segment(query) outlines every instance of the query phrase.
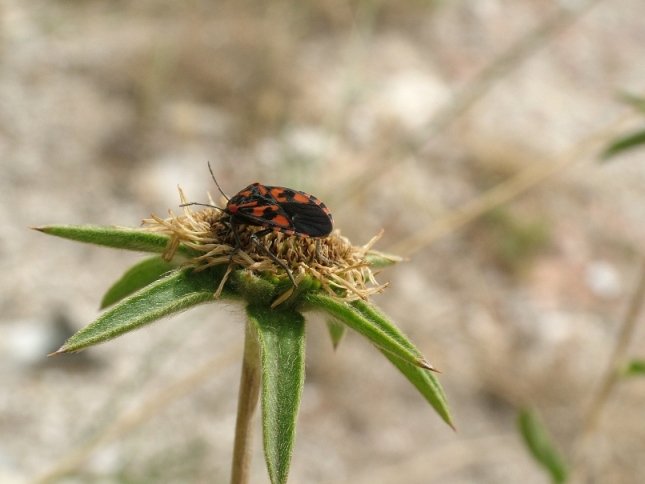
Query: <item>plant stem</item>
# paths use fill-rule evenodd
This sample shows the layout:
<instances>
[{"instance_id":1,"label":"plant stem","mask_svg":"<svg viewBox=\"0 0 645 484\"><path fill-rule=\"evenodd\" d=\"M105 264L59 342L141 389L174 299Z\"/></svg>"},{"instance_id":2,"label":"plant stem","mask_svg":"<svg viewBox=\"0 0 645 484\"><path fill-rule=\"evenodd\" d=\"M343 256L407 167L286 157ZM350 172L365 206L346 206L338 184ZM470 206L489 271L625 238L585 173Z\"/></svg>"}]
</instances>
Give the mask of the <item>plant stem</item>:
<instances>
[{"instance_id":1,"label":"plant stem","mask_svg":"<svg viewBox=\"0 0 645 484\"><path fill-rule=\"evenodd\" d=\"M249 482L252 457L253 427L254 417L258 402L261 376L261 364L260 349L256 335L251 324L247 321L245 328L245 338L244 353L240 384L232 467L231 484L245 484Z\"/></svg>"},{"instance_id":2,"label":"plant stem","mask_svg":"<svg viewBox=\"0 0 645 484\"><path fill-rule=\"evenodd\" d=\"M633 336L639 316L645 302L645 257L642 262L638 285L631 298L617 338L607 370L597 392L592 401L583 423L583 428L575 450L574 463L574 478L571 482L585 482L587 477L584 462L589 453L590 441L598 425L602 413L620 377L619 369L625 362L628 348Z\"/></svg>"}]
</instances>

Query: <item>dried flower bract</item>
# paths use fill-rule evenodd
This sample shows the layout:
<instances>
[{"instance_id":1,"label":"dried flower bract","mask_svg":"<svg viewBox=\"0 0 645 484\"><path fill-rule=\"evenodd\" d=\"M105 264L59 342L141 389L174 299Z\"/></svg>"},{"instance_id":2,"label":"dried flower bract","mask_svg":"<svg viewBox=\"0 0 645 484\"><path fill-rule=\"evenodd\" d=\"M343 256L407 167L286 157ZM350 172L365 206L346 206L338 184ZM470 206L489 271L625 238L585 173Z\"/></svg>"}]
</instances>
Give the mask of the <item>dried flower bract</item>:
<instances>
[{"instance_id":1,"label":"dried flower bract","mask_svg":"<svg viewBox=\"0 0 645 484\"><path fill-rule=\"evenodd\" d=\"M374 237L364 246L354 246L336 230L327 237L320 240L320 259L316 247L316 239L290 236L276 231L258 240L291 270L297 283L308 275L319 282L322 290L339 299L346 301L366 299L371 295L383 291L387 284L378 285L366 257L381 234ZM251 242L250 237L258 228L245 225L238 226L241 248L235 252L235 238L229 226L221 222L222 211L206 207L196 211L189 206L184 206L182 215L176 215L169 211L170 217L165 219L152 215L151 219L143 219L144 227L148 230L169 235L171 239L161 257L170 262L181 243L200 254L184 262L183 266L194 266L199 271L216 265L229 264L229 268L224 279L215 292L215 296L219 295L230 271L239 266L258 274L272 274L279 277L287 277L283 270L272 261L270 257ZM274 302L275 306L286 300L293 291L292 287ZM186 204L186 198L179 188L181 203Z\"/></svg>"}]
</instances>

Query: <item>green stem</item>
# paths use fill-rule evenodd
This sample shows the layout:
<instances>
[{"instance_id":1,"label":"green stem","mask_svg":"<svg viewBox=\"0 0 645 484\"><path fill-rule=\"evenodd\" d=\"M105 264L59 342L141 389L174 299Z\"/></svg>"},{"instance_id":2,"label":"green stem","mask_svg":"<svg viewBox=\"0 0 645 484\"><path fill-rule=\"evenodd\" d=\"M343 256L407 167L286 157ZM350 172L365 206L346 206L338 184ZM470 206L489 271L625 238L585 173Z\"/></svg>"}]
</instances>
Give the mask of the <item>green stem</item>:
<instances>
[{"instance_id":1,"label":"green stem","mask_svg":"<svg viewBox=\"0 0 645 484\"><path fill-rule=\"evenodd\" d=\"M259 397L261 374L261 356L257 336L251 324L246 322L244 355L241 375L233 457L231 480L231 484L245 484L249 482L252 457L253 427L254 417Z\"/></svg>"}]
</instances>

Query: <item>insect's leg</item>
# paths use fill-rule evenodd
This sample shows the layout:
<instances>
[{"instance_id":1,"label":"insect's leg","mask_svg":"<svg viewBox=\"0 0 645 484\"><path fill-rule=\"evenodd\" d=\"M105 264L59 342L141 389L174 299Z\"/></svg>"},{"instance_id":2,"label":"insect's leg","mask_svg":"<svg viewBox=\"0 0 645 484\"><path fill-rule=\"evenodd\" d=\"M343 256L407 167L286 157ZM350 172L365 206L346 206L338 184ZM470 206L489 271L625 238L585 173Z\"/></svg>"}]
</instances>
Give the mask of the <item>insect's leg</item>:
<instances>
[{"instance_id":1,"label":"insect's leg","mask_svg":"<svg viewBox=\"0 0 645 484\"><path fill-rule=\"evenodd\" d=\"M317 258L327 265L335 264L336 266L341 265L336 261L332 261L322 254L321 249L321 239L317 237L316 242L316 254Z\"/></svg>"},{"instance_id":2,"label":"insect's leg","mask_svg":"<svg viewBox=\"0 0 645 484\"><path fill-rule=\"evenodd\" d=\"M269 229L260 231L250 236L251 241L258 247L262 250L277 264L284 269L291 281L294 287L298 287L292 273L285 263L281 261L273 254L263 245L259 242L258 235L263 236L271 232L273 230Z\"/></svg>"},{"instance_id":3,"label":"insect's leg","mask_svg":"<svg viewBox=\"0 0 645 484\"><path fill-rule=\"evenodd\" d=\"M274 231L275 230L268 228L270 229L264 229L255 233L254 236L259 239L260 238L265 236Z\"/></svg>"},{"instance_id":4,"label":"insect's leg","mask_svg":"<svg viewBox=\"0 0 645 484\"><path fill-rule=\"evenodd\" d=\"M236 224L230 223L230 228L233 233L235 241L235 246L229 257L230 262L232 262L232 259L235 254L241 249L241 242L237 228Z\"/></svg>"}]
</instances>

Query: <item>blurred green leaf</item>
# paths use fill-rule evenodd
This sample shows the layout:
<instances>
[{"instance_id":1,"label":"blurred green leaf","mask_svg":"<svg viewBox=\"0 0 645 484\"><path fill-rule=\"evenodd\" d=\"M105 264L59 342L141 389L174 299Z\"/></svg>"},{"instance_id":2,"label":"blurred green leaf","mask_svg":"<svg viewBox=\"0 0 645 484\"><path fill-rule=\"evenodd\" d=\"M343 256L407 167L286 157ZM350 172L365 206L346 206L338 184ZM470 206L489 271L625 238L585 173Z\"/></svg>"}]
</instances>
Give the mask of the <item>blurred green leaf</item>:
<instances>
[{"instance_id":1,"label":"blurred green leaf","mask_svg":"<svg viewBox=\"0 0 645 484\"><path fill-rule=\"evenodd\" d=\"M611 158L623 152L637 147L641 145L645 144L645 130L641 130L616 140L602 153L601 158L602 161L606 161Z\"/></svg>"},{"instance_id":2,"label":"blurred green leaf","mask_svg":"<svg viewBox=\"0 0 645 484\"><path fill-rule=\"evenodd\" d=\"M173 273L147 286L139 292L123 300L111 309L102 314L99 318L72 336L55 354L78 351L110 340L116 337L162 318L185 310L196 305L214 301L213 295L217 288L225 271L224 267L216 267L211 270L194 273L192 268L187 268ZM233 295L226 285L219 299L232 299Z\"/></svg>"},{"instance_id":3,"label":"blurred green leaf","mask_svg":"<svg viewBox=\"0 0 645 484\"><path fill-rule=\"evenodd\" d=\"M522 276L529 272L536 258L548 247L551 237L548 220L540 216L529 216L516 214L507 207L497 207L485 214L473 227L473 234L476 239L477 246L485 250L499 267L513 276Z\"/></svg>"},{"instance_id":4,"label":"blurred green leaf","mask_svg":"<svg viewBox=\"0 0 645 484\"><path fill-rule=\"evenodd\" d=\"M531 454L539 464L543 466L551 476L553 482L557 484L562 484L566 482L568 477L568 470L564 460L555 446L545 425L535 410L526 408L519 411L518 419L518 426L521 434Z\"/></svg>"},{"instance_id":5,"label":"blurred green leaf","mask_svg":"<svg viewBox=\"0 0 645 484\"><path fill-rule=\"evenodd\" d=\"M257 333L261 350L262 366L262 415L264 448L271 484L284 484L287 480L295 438L295 431L305 374L305 318L299 313L292 310L272 310L265 306L247 306L247 314Z\"/></svg>"},{"instance_id":6,"label":"blurred green leaf","mask_svg":"<svg viewBox=\"0 0 645 484\"><path fill-rule=\"evenodd\" d=\"M627 91L623 91L618 94L619 99L627 104L628 104L645 113L645 97L626 92Z\"/></svg>"},{"instance_id":7,"label":"blurred green leaf","mask_svg":"<svg viewBox=\"0 0 645 484\"><path fill-rule=\"evenodd\" d=\"M179 262L167 262L157 255L143 260L134 265L118 280L110 287L104 296L101 303L100 309L103 309L114 304L159 279L163 276L179 266Z\"/></svg>"},{"instance_id":8,"label":"blurred green leaf","mask_svg":"<svg viewBox=\"0 0 645 484\"><path fill-rule=\"evenodd\" d=\"M645 360L635 359L628 362L625 366L622 372L623 376L634 376L645 375Z\"/></svg>"}]
</instances>

